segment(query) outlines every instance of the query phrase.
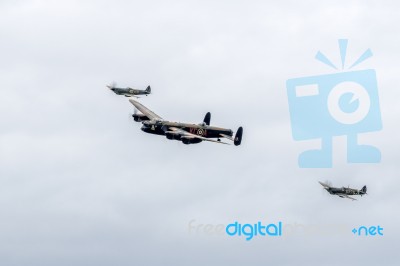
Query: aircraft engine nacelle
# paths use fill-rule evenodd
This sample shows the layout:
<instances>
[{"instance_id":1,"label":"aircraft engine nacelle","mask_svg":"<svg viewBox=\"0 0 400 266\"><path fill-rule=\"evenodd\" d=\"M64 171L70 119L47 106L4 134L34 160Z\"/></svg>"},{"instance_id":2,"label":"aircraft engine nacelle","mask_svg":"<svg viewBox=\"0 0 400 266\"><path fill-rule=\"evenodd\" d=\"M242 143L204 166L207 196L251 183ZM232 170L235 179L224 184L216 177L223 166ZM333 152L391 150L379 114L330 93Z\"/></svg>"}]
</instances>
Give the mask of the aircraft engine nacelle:
<instances>
[{"instance_id":1,"label":"aircraft engine nacelle","mask_svg":"<svg viewBox=\"0 0 400 266\"><path fill-rule=\"evenodd\" d=\"M133 114L132 116L134 120L135 121L137 122L148 121L149 119L146 115L142 114Z\"/></svg>"},{"instance_id":2,"label":"aircraft engine nacelle","mask_svg":"<svg viewBox=\"0 0 400 266\"><path fill-rule=\"evenodd\" d=\"M173 138L176 140L181 140L182 138L183 137L179 134L173 134Z\"/></svg>"},{"instance_id":3,"label":"aircraft engine nacelle","mask_svg":"<svg viewBox=\"0 0 400 266\"><path fill-rule=\"evenodd\" d=\"M182 138L181 134L177 133L168 132L165 134L167 139L172 140L181 140L181 136Z\"/></svg>"},{"instance_id":4,"label":"aircraft engine nacelle","mask_svg":"<svg viewBox=\"0 0 400 266\"><path fill-rule=\"evenodd\" d=\"M175 134L167 132L166 134L165 134L167 139L172 140L174 139L174 136Z\"/></svg>"},{"instance_id":5,"label":"aircraft engine nacelle","mask_svg":"<svg viewBox=\"0 0 400 266\"><path fill-rule=\"evenodd\" d=\"M182 138L181 139L182 143L187 144L185 145L192 144L200 143L203 140L196 138L188 138L184 137Z\"/></svg>"}]
</instances>

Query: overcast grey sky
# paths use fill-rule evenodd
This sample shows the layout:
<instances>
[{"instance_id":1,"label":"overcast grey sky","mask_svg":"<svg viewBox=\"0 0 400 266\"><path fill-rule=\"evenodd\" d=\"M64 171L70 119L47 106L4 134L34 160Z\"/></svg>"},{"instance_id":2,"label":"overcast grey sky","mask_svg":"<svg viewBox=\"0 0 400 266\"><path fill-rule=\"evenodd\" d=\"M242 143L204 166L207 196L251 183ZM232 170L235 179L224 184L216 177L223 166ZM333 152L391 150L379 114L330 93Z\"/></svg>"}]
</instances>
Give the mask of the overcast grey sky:
<instances>
[{"instance_id":1,"label":"overcast grey sky","mask_svg":"<svg viewBox=\"0 0 400 266\"><path fill-rule=\"evenodd\" d=\"M398 265L400 232L398 163L400 99L399 80L400 6L396 1L78 1L1 1L0 6L0 208L0 265L331 265L355 264L374 265ZM334 139L334 167L330 169L300 169L297 165L297 155L319 142L296 142L292 140L285 83L288 78L332 73L336 72L313 58L319 49L336 63L340 62L337 41L341 38L349 38L348 57L352 62L369 47L375 55L358 66L357 70L374 68L377 75L384 130L360 136L360 141L380 147L383 163L354 165L346 162L345 138ZM201 122L207 110L213 113L211 124L231 128L244 127L243 144L238 147L206 143L188 145L143 133L129 116L133 108L126 98L112 94L105 86L113 80L120 85L141 88L152 85L153 94L141 101L159 115L172 121ZM310 225L344 224L350 228L362 225L382 225L385 231L383 237L355 237L351 234L330 236L298 236L279 238L257 238L247 242L243 238L189 233L188 225L193 219L195 224L227 224L235 221L253 223L258 221ZM316 181L330 180L336 186L368 187L369 195L353 202L328 195Z\"/></svg>"}]
</instances>

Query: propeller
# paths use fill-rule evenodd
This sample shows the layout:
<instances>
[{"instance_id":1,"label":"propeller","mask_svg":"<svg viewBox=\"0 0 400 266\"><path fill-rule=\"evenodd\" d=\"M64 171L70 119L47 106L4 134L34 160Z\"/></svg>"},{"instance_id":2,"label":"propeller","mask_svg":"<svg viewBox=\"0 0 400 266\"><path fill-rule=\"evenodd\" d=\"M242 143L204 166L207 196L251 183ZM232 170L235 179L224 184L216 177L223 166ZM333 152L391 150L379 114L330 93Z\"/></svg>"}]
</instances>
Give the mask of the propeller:
<instances>
[{"instance_id":1,"label":"propeller","mask_svg":"<svg viewBox=\"0 0 400 266\"><path fill-rule=\"evenodd\" d=\"M329 188L332 187L332 183L331 182L327 180L328 181L322 182L318 181L323 187L321 191L321 193L324 195L322 196L330 195L325 192L329 192Z\"/></svg>"},{"instance_id":2,"label":"propeller","mask_svg":"<svg viewBox=\"0 0 400 266\"><path fill-rule=\"evenodd\" d=\"M137 109L135 108L133 108L133 112L130 112L129 115L132 119L132 116L137 114Z\"/></svg>"},{"instance_id":3,"label":"propeller","mask_svg":"<svg viewBox=\"0 0 400 266\"><path fill-rule=\"evenodd\" d=\"M112 83L106 86L107 88L112 89L116 87L117 86L116 82L113 81Z\"/></svg>"},{"instance_id":4,"label":"propeller","mask_svg":"<svg viewBox=\"0 0 400 266\"><path fill-rule=\"evenodd\" d=\"M137 115L138 111L139 110L135 107L134 106L133 113L129 113L129 120L131 121L133 119L133 115Z\"/></svg>"},{"instance_id":5,"label":"propeller","mask_svg":"<svg viewBox=\"0 0 400 266\"><path fill-rule=\"evenodd\" d=\"M319 181L319 183L325 188L323 189L327 189L331 187L332 187L332 183L331 182L327 180L328 181L322 182Z\"/></svg>"}]
</instances>

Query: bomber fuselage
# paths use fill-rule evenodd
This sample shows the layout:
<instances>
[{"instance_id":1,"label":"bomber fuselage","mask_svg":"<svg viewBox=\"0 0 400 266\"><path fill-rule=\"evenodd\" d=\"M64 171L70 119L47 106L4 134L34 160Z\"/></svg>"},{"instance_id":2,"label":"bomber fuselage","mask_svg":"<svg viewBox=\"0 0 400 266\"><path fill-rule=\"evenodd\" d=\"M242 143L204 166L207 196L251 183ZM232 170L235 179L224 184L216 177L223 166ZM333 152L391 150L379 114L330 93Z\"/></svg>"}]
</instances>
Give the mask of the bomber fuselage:
<instances>
[{"instance_id":1,"label":"bomber fuselage","mask_svg":"<svg viewBox=\"0 0 400 266\"><path fill-rule=\"evenodd\" d=\"M165 132L171 127L175 127L187 132L207 138L220 138L222 134L232 137L234 132L230 129L227 129L213 126L184 123L164 121L144 121L141 130L147 133L161 135L165 135Z\"/></svg>"}]
</instances>

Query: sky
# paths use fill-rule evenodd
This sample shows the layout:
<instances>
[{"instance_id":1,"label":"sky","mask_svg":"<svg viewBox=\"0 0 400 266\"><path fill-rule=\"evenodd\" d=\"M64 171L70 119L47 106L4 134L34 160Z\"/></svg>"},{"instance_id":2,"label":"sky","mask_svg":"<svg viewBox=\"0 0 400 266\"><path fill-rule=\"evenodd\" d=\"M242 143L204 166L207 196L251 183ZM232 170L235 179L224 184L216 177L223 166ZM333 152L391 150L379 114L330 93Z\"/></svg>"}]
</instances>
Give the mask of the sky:
<instances>
[{"instance_id":1,"label":"sky","mask_svg":"<svg viewBox=\"0 0 400 266\"><path fill-rule=\"evenodd\" d=\"M397 265L400 258L397 249L400 238L398 162L400 105L398 101L400 29L399 4L394 1L99 1L1 0L0 5L0 193L0 265L337 265L349 264L378 265ZM371 49L373 56L353 70L376 69L383 126L381 131L359 134L360 143L378 146L383 156L379 164L349 164L346 160L346 136L335 137L333 141L333 167L324 169L300 169L296 160L301 152L320 145L319 140L295 141L292 136L286 87L286 81L291 78L340 73L314 59L317 51L323 52L333 63L340 65L338 39L348 39L348 62L352 62L367 49ZM200 123L208 110L212 113L211 124L236 130L240 125L245 129L242 145L238 147L211 143L188 145L144 133L131 118L133 107L125 97L115 95L105 87L112 82L140 89L151 84L153 94L138 100L162 117L171 121ZM280 237L256 237L249 241L205 229L235 223L281 223L297 228L298 232ZM337 186L368 187L368 195L353 201L328 195L317 182L327 180ZM379 225L384 228L384 236L355 236L350 232L353 227ZM323 228L325 233L309 234L304 228ZM345 228L337 234L336 228Z\"/></svg>"}]
</instances>

